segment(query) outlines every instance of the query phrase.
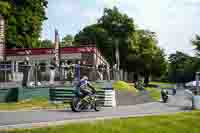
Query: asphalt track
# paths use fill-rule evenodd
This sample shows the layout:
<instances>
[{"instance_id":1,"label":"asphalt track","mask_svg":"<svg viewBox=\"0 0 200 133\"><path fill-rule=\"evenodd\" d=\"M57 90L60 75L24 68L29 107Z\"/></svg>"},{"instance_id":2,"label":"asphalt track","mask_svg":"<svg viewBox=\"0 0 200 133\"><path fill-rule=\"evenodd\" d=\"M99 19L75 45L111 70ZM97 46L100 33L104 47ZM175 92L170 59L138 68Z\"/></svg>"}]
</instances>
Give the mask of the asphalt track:
<instances>
[{"instance_id":1,"label":"asphalt track","mask_svg":"<svg viewBox=\"0 0 200 133\"><path fill-rule=\"evenodd\" d=\"M156 115L173 113L178 112L190 111L191 103L191 101L187 100L185 96L183 91L178 91L176 96L170 96L169 99L168 103L156 102L149 103L131 106L122 106L114 108L103 108L101 112L88 111L77 113L71 112L71 110L70 109L62 110L48 110L28 111L4 112L0 112L0 129L17 128L24 128L39 127L43 126L60 124L72 122L76 122L89 121L105 119L120 118L135 117L151 115Z\"/></svg>"}]
</instances>

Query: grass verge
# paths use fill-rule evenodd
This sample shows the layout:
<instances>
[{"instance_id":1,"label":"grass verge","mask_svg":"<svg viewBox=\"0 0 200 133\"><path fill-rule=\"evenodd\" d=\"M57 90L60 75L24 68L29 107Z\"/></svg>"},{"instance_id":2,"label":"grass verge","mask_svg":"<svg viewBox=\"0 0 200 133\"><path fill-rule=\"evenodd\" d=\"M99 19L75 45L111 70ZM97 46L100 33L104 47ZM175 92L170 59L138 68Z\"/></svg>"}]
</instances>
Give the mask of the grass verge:
<instances>
[{"instance_id":1,"label":"grass verge","mask_svg":"<svg viewBox=\"0 0 200 133\"><path fill-rule=\"evenodd\" d=\"M147 87L146 86L145 90L148 91L151 98L156 101L159 101L161 97L160 94L160 92L157 88Z\"/></svg>"},{"instance_id":2,"label":"grass verge","mask_svg":"<svg viewBox=\"0 0 200 133\"><path fill-rule=\"evenodd\" d=\"M175 83L167 82L150 82L149 84L151 85L160 86L160 88L174 88Z\"/></svg>"},{"instance_id":3,"label":"grass verge","mask_svg":"<svg viewBox=\"0 0 200 133\"><path fill-rule=\"evenodd\" d=\"M0 111L6 111L21 110L25 110L40 109L50 109L63 108L67 106L66 104L65 106L62 104L58 105L52 104L50 104L47 98L33 98L33 99L22 101L15 103L0 103Z\"/></svg>"},{"instance_id":4,"label":"grass verge","mask_svg":"<svg viewBox=\"0 0 200 133\"><path fill-rule=\"evenodd\" d=\"M60 126L51 127L35 129L27 129L13 130L2 132L3 133L134 133L186 133L199 133L200 131L200 116L199 118L200 112L198 111L194 112L184 113L179 113L172 115L154 116L140 117L136 118L118 119L101 121L86 123L71 124Z\"/></svg>"},{"instance_id":5,"label":"grass verge","mask_svg":"<svg viewBox=\"0 0 200 133\"><path fill-rule=\"evenodd\" d=\"M161 85L166 85L173 84L175 83L169 82L161 82L153 81L151 82L150 83L150 84Z\"/></svg>"},{"instance_id":6,"label":"grass verge","mask_svg":"<svg viewBox=\"0 0 200 133\"><path fill-rule=\"evenodd\" d=\"M133 85L130 85L130 84L123 81L118 81L114 83L112 87L116 90L122 90L131 91L135 93L139 92L138 91Z\"/></svg>"}]
</instances>

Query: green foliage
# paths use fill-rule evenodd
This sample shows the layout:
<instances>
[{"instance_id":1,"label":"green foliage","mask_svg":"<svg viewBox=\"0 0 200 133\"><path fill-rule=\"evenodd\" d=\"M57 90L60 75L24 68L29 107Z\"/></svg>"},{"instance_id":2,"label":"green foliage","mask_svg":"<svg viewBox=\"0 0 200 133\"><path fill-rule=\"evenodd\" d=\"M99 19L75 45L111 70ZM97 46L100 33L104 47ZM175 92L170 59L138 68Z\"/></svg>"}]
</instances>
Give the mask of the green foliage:
<instances>
[{"instance_id":1,"label":"green foliage","mask_svg":"<svg viewBox=\"0 0 200 133\"><path fill-rule=\"evenodd\" d=\"M156 76L160 76L164 74L166 70L167 66L164 51L157 46L157 42L155 33L148 30L137 29L137 27L134 23L133 19L122 13L115 7L112 9L104 9L104 13L102 17L98 21L98 23L86 27L75 36L75 42L86 45L91 44L96 44L99 49L112 65L116 63L115 58L115 53L116 43L118 42L119 46L120 62L120 68L126 69L130 72L134 72L139 75L147 77L144 79L149 79L150 75Z\"/></svg>"},{"instance_id":2,"label":"green foliage","mask_svg":"<svg viewBox=\"0 0 200 133\"><path fill-rule=\"evenodd\" d=\"M169 68L169 73L168 71L169 76L169 80L173 82L183 83L188 82L195 79L195 72L200 68L199 63L199 59L194 57L191 57L186 54L177 51L175 54L171 54L169 58L170 63Z\"/></svg>"},{"instance_id":3,"label":"green foliage","mask_svg":"<svg viewBox=\"0 0 200 133\"><path fill-rule=\"evenodd\" d=\"M114 83L112 87L116 90L122 90L127 91L131 91L135 93L139 92L138 91L135 87L123 81L118 81Z\"/></svg>"},{"instance_id":4,"label":"green foliage","mask_svg":"<svg viewBox=\"0 0 200 133\"><path fill-rule=\"evenodd\" d=\"M114 44L112 40L110 39L107 31L98 24L94 24L86 27L75 36L75 42L81 44L86 45L97 44L95 45L99 48L103 55L107 58L110 63L114 63L113 60L114 60L113 51Z\"/></svg>"},{"instance_id":5,"label":"green foliage","mask_svg":"<svg viewBox=\"0 0 200 133\"><path fill-rule=\"evenodd\" d=\"M152 81L149 83L150 85L159 86L161 88L174 88L175 84L176 83L170 82L162 82Z\"/></svg>"},{"instance_id":6,"label":"green foliage","mask_svg":"<svg viewBox=\"0 0 200 133\"><path fill-rule=\"evenodd\" d=\"M198 35L196 35L194 39L191 41L193 46L195 46L195 49L198 56L200 56L200 36Z\"/></svg>"},{"instance_id":7,"label":"green foliage","mask_svg":"<svg viewBox=\"0 0 200 133\"><path fill-rule=\"evenodd\" d=\"M199 118L200 112L198 111L194 111L196 112L177 113L172 115L152 116L141 117L131 118L127 118L108 120L104 120L95 122L93 121L85 123L80 123L68 124L60 126L54 126L45 128L29 129L22 129L6 131L2 131L2 133L66 133L64 132L71 133L91 133L89 132L96 133L148 133L199 133L200 131L200 125L199 120L200 122L200 116Z\"/></svg>"},{"instance_id":8,"label":"green foliage","mask_svg":"<svg viewBox=\"0 0 200 133\"><path fill-rule=\"evenodd\" d=\"M159 96L161 96L160 93L159 89L150 87L147 87L144 89L148 91L151 98L156 101L159 101L161 97Z\"/></svg>"},{"instance_id":9,"label":"green foliage","mask_svg":"<svg viewBox=\"0 0 200 133\"><path fill-rule=\"evenodd\" d=\"M38 41L38 43L37 47L40 48L53 48L54 46L51 40L41 40L43 41Z\"/></svg>"},{"instance_id":10,"label":"green foliage","mask_svg":"<svg viewBox=\"0 0 200 133\"><path fill-rule=\"evenodd\" d=\"M155 33L152 32L147 30L138 30L136 34L132 37L132 44L130 50L129 48L129 53L130 53L127 58L127 65L128 63L127 68L129 71L133 71L136 73L141 75L145 77L145 84L148 84L150 75L152 76L159 77L163 75L166 71L167 65L165 58L164 50L160 49L157 45L157 41L155 37Z\"/></svg>"},{"instance_id":11,"label":"green foliage","mask_svg":"<svg viewBox=\"0 0 200 133\"><path fill-rule=\"evenodd\" d=\"M40 36L41 29L43 21L46 20L45 9L47 6L47 0L11 0L13 1L7 0L2 0L3 2L8 4L3 4L4 6L3 11L6 13L4 14L8 13L8 8L9 10L9 15L6 17L7 21L6 40L6 46L9 48L19 47L20 48L33 48L38 47L38 40ZM1 1L0 6L2 5Z\"/></svg>"},{"instance_id":12,"label":"green foliage","mask_svg":"<svg viewBox=\"0 0 200 133\"><path fill-rule=\"evenodd\" d=\"M72 35L67 35L62 39L61 46L62 47L66 47L73 46L73 43L74 39Z\"/></svg>"},{"instance_id":13,"label":"green foliage","mask_svg":"<svg viewBox=\"0 0 200 133\"><path fill-rule=\"evenodd\" d=\"M107 32L109 36L112 41L112 49L113 47L114 49L117 42L115 41L118 41L119 47L120 60L120 64L121 68L125 68L126 62L126 60L123 60L128 56L128 52L129 43L128 39L130 38L135 31L135 27L133 19L127 16L127 15L120 12L119 11L115 6L113 9L108 9L106 8L105 7L103 16L99 19L98 24L102 26ZM114 48L113 46L114 44Z\"/></svg>"},{"instance_id":14,"label":"green foliage","mask_svg":"<svg viewBox=\"0 0 200 133\"><path fill-rule=\"evenodd\" d=\"M96 44L97 46L110 63L113 64L115 63L114 50L116 44L116 40L120 41L119 42L119 46L121 67L125 64L125 59L127 55L128 47L128 41L127 43L128 37L132 35L135 29L134 24L132 19L130 18L125 14L120 13L116 7L112 8L114 9L108 9L106 8L103 15L99 20L97 24L94 24L86 27L75 36L75 42L87 45L90 44Z\"/></svg>"},{"instance_id":15,"label":"green foliage","mask_svg":"<svg viewBox=\"0 0 200 133\"><path fill-rule=\"evenodd\" d=\"M11 5L7 2L5 1L0 1L0 11L1 15L2 15L6 17L10 14Z\"/></svg>"},{"instance_id":16,"label":"green foliage","mask_svg":"<svg viewBox=\"0 0 200 133\"><path fill-rule=\"evenodd\" d=\"M124 39L126 38L133 33L135 29L134 24L132 18L130 18L125 14L120 13L119 10L115 7L112 9L108 9L106 8L105 7L103 16L100 18L98 23L105 29L107 30L109 35L115 38Z\"/></svg>"}]
</instances>

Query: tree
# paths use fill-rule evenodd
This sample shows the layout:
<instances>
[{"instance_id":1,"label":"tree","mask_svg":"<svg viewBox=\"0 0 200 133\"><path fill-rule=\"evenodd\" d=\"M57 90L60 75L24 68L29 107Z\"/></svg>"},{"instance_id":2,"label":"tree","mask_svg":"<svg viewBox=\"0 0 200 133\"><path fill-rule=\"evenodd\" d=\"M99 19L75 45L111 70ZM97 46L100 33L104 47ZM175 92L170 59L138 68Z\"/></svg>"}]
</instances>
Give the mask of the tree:
<instances>
[{"instance_id":1,"label":"tree","mask_svg":"<svg viewBox=\"0 0 200 133\"><path fill-rule=\"evenodd\" d=\"M116 44L118 41L119 46L120 60L120 64L121 68L126 68L126 60L124 60L128 55L127 50L128 52L129 43L128 39L130 38L135 31L135 27L133 19L127 16L127 15L120 12L119 11L115 6L113 9L110 9L106 8L105 7L103 16L98 20L98 24L102 26L107 32L112 41L112 48L116 48Z\"/></svg>"},{"instance_id":2,"label":"tree","mask_svg":"<svg viewBox=\"0 0 200 133\"><path fill-rule=\"evenodd\" d=\"M200 36L198 35L196 35L194 39L191 41L193 46L195 46L195 50L196 50L198 56L200 56Z\"/></svg>"},{"instance_id":3,"label":"tree","mask_svg":"<svg viewBox=\"0 0 200 133\"><path fill-rule=\"evenodd\" d=\"M75 43L77 43L83 45L94 45L98 47L96 48L99 48L101 52L107 59L110 63L114 64L113 59L113 42L110 38L107 31L98 24L94 24L86 27L81 31L77 34L75 36Z\"/></svg>"},{"instance_id":4,"label":"tree","mask_svg":"<svg viewBox=\"0 0 200 133\"><path fill-rule=\"evenodd\" d=\"M8 16L10 12L11 6L8 2L2 1L0 1L0 11L1 15L4 15L2 16L7 17Z\"/></svg>"},{"instance_id":5,"label":"tree","mask_svg":"<svg viewBox=\"0 0 200 133\"><path fill-rule=\"evenodd\" d=\"M133 36L131 45L129 49L129 55L127 59L128 68L128 71L131 71L135 73L135 77L138 77L138 75L142 76L146 79L144 81L146 85L149 83L149 78L150 76L159 77L165 73L167 66L167 64L165 58L164 50L160 49L157 45L157 42L155 33L148 30L136 30L136 32Z\"/></svg>"},{"instance_id":6,"label":"tree","mask_svg":"<svg viewBox=\"0 0 200 133\"><path fill-rule=\"evenodd\" d=\"M198 69L199 67L198 63L198 59L194 57L190 57L190 56L184 53L178 51L174 54L171 54L169 58L170 63L169 66L169 80L174 82L181 83L185 83L195 79L195 73Z\"/></svg>"},{"instance_id":7,"label":"tree","mask_svg":"<svg viewBox=\"0 0 200 133\"><path fill-rule=\"evenodd\" d=\"M130 36L134 33L135 29L135 27L132 19L127 16L127 15L120 12L119 11L115 6L113 9L109 9L105 8L103 16L99 19L97 24L94 24L86 27L75 36L75 42L79 42L79 43L87 45L90 44L96 44L97 46L103 54L109 61L111 64L115 64L114 50L116 42L118 39L120 56L121 68L124 68L126 62L125 60L128 54L128 52L127 54L129 42L128 43L129 36Z\"/></svg>"},{"instance_id":8,"label":"tree","mask_svg":"<svg viewBox=\"0 0 200 133\"><path fill-rule=\"evenodd\" d=\"M158 48L154 56L151 66L151 72L152 76L157 77L161 77L165 75L167 71L167 66L168 64L165 57L166 56L163 49Z\"/></svg>"},{"instance_id":9,"label":"tree","mask_svg":"<svg viewBox=\"0 0 200 133\"><path fill-rule=\"evenodd\" d=\"M7 16L7 21L6 40L6 44L7 48L11 48L15 47L20 48L31 48L38 47L38 41L42 27L42 22L47 19L45 13L45 9L47 6L47 0L11 0L13 1L7 0L1 0L4 2L8 3L8 5L10 5L8 18ZM3 9L5 10L4 12L7 10Z\"/></svg>"},{"instance_id":10,"label":"tree","mask_svg":"<svg viewBox=\"0 0 200 133\"><path fill-rule=\"evenodd\" d=\"M115 53L116 41L117 40L119 44L120 60L120 67L130 72L134 72L138 75L145 76L146 82L148 83L149 78L151 75L158 76L162 75L166 69L166 62L165 58L164 51L157 46L157 42L155 33L148 30L141 30L137 29L137 27L134 23L134 21L125 14L121 13L115 6L113 9L104 9L104 15L99 19L97 24L90 25L85 27L82 31L75 35L75 42L84 45L92 44L96 44L96 45L112 65L116 62L114 54ZM156 69L161 71L157 73Z\"/></svg>"},{"instance_id":11,"label":"tree","mask_svg":"<svg viewBox=\"0 0 200 133\"><path fill-rule=\"evenodd\" d=\"M98 20L98 24L102 25L103 28L107 30L109 35L115 38L126 38L133 33L135 29L133 19L128 17L126 14L124 14L120 13L118 9L115 7L112 9L105 8L104 11L104 13L102 17Z\"/></svg>"},{"instance_id":12,"label":"tree","mask_svg":"<svg viewBox=\"0 0 200 133\"><path fill-rule=\"evenodd\" d=\"M62 38L61 47L64 47L73 46L73 43L74 39L72 35L66 35L63 39Z\"/></svg>"},{"instance_id":13,"label":"tree","mask_svg":"<svg viewBox=\"0 0 200 133\"><path fill-rule=\"evenodd\" d=\"M41 40L43 41L39 41L38 48L53 48L54 46L51 40Z\"/></svg>"}]
</instances>

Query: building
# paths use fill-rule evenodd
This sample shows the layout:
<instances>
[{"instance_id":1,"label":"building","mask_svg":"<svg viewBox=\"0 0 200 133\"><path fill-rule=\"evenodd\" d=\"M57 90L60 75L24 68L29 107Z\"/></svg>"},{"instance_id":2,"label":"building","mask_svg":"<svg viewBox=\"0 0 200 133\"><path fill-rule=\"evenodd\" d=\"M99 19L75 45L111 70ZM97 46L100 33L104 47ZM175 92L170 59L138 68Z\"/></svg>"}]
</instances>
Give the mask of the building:
<instances>
[{"instance_id":1,"label":"building","mask_svg":"<svg viewBox=\"0 0 200 133\"><path fill-rule=\"evenodd\" d=\"M30 65L34 67L35 64L45 63L47 67L50 62L55 56L55 49L53 48L34 48L30 49L6 49L5 52L5 56L6 60L10 62L10 72L11 74L10 79L15 80L13 81L21 80L23 75L21 70L20 65L23 64L24 60L28 57L29 59ZM100 65L104 65L109 66L106 68L109 68L110 67L108 62L106 60L102 55L98 49L94 47L68 47L64 48L60 48L60 57L61 62L64 62L69 60L73 62L74 64L76 61L80 61L82 63L80 64L86 67L84 68L88 68L86 73L87 73L90 78L92 78L92 68L90 67L96 67L96 68ZM32 74L34 73L32 70Z\"/></svg>"}]
</instances>

